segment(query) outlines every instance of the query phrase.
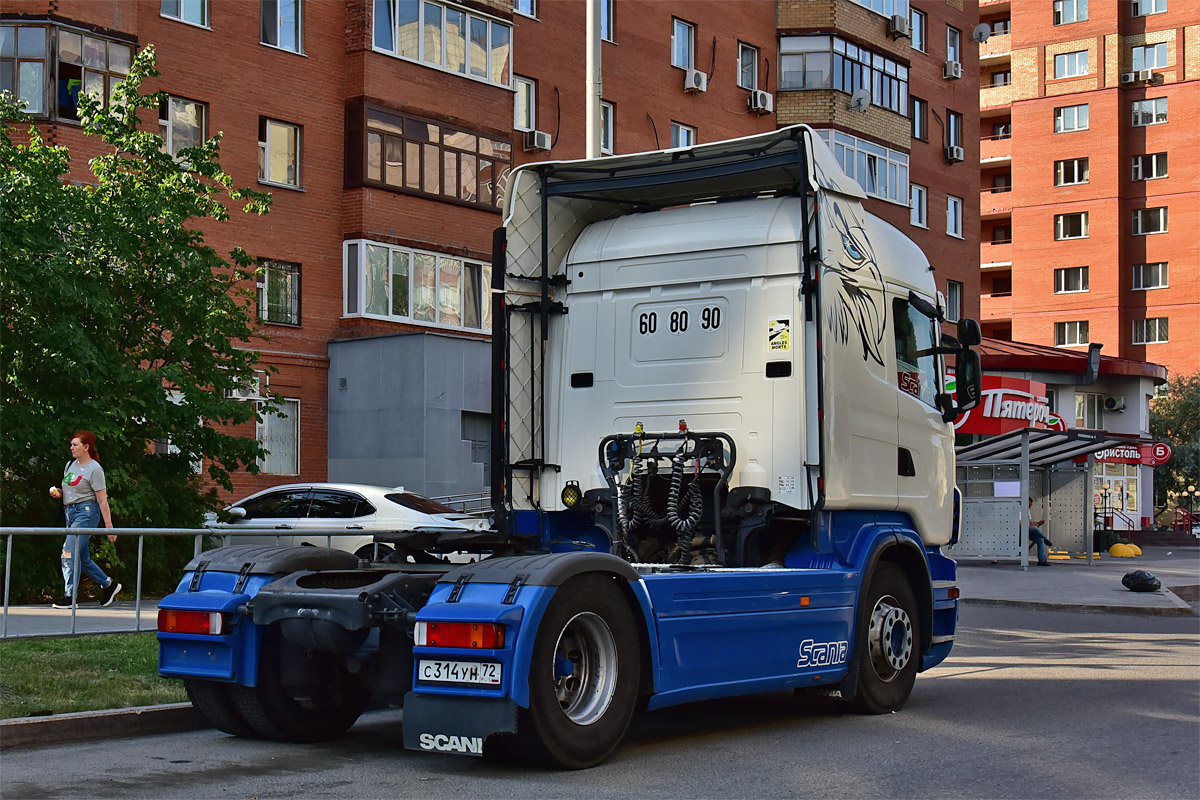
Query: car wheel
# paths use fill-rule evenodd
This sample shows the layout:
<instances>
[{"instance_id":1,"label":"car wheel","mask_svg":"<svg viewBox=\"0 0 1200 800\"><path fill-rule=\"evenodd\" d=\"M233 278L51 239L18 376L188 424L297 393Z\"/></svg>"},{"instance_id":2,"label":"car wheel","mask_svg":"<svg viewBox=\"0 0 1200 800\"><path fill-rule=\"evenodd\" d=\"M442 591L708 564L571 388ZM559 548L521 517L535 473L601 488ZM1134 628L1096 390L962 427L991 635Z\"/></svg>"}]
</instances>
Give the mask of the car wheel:
<instances>
[{"instance_id":1,"label":"car wheel","mask_svg":"<svg viewBox=\"0 0 1200 800\"><path fill-rule=\"evenodd\" d=\"M374 543L361 546L355 553L358 558L376 562L384 561L394 552L392 547L388 545L379 543Z\"/></svg>"}]
</instances>

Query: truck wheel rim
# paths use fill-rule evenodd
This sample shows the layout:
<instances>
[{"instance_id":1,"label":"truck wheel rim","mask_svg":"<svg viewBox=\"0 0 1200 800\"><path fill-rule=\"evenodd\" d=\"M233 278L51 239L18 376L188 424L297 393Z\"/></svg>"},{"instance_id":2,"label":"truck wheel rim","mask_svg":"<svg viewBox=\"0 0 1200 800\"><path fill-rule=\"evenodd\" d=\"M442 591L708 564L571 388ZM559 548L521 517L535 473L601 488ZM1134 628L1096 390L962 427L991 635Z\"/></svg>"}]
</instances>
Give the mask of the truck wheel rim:
<instances>
[{"instance_id":1,"label":"truck wheel rim","mask_svg":"<svg viewBox=\"0 0 1200 800\"><path fill-rule=\"evenodd\" d=\"M606 622L599 616L590 612L582 612L571 618L561 632L555 649L553 671L556 697L562 711L568 719L579 725L589 725L600 719L608 708L615 692L617 673L617 654L615 640Z\"/></svg>"},{"instance_id":2,"label":"truck wheel rim","mask_svg":"<svg viewBox=\"0 0 1200 800\"><path fill-rule=\"evenodd\" d=\"M877 676L886 683L892 681L908 663L912 653L912 623L908 614L891 595L880 598L876 603L871 615L869 632L870 658L872 666Z\"/></svg>"}]
</instances>

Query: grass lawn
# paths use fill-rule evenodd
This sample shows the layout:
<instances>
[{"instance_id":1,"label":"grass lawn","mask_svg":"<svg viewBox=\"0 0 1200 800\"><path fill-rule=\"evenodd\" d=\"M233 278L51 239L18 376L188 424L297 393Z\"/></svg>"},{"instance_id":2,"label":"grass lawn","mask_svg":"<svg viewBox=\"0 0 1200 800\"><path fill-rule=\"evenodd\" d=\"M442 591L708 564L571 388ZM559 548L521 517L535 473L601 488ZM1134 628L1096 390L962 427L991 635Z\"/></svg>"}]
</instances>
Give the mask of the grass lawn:
<instances>
[{"instance_id":1,"label":"grass lawn","mask_svg":"<svg viewBox=\"0 0 1200 800\"><path fill-rule=\"evenodd\" d=\"M182 681L161 679L157 674L158 647L154 631L139 634L93 635L70 638L29 639L0 641L0 719L179 702L187 701Z\"/></svg>"}]
</instances>

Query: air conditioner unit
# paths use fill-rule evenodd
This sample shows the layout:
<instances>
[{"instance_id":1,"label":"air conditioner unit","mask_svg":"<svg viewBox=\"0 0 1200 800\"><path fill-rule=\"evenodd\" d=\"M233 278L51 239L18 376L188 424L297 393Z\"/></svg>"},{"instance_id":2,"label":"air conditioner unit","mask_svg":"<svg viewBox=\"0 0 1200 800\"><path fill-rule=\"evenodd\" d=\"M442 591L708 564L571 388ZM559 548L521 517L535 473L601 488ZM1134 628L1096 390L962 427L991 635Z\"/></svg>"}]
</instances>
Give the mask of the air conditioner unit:
<instances>
[{"instance_id":1,"label":"air conditioner unit","mask_svg":"<svg viewBox=\"0 0 1200 800\"><path fill-rule=\"evenodd\" d=\"M552 138L550 133L541 131L534 130L525 132L524 151L550 151L552 144Z\"/></svg>"},{"instance_id":2,"label":"air conditioner unit","mask_svg":"<svg viewBox=\"0 0 1200 800\"><path fill-rule=\"evenodd\" d=\"M748 100L750 109L760 114L770 114L773 110L773 95L769 92L761 90L755 90L750 93Z\"/></svg>"},{"instance_id":3,"label":"air conditioner unit","mask_svg":"<svg viewBox=\"0 0 1200 800\"><path fill-rule=\"evenodd\" d=\"M1126 406L1125 398L1122 396L1105 396L1103 403L1105 411L1114 412L1121 412L1125 410Z\"/></svg>"},{"instance_id":4,"label":"air conditioner unit","mask_svg":"<svg viewBox=\"0 0 1200 800\"><path fill-rule=\"evenodd\" d=\"M948 145L945 150L946 159L951 163L964 161L964 150L962 146Z\"/></svg>"},{"instance_id":5,"label":"air conditioner unit","mask_svg":"<svg viewBox=\"0 0 1200 800\"><path fill-rule=\"evenodd\" d=\"M1121 85L1131 84L1138 80L1138 73L1132 72L1121 73L1120 80Z\"/></svg>"},{"instance_id":6,"label":"air conditioner unit","mask_svg":"<svg viewBox=\"0 0 1200 800\"><path fill-rule=\"evenodd\" d=\"M1144 69L1137 72L1137 79L1140 81L1145 81L1149 82L1154 80L1157 74L1151 69Z\"/></svg>"},{"instance_id":7,"label":"air conditioner unit","mask_svg":"<svg viewBox=\"0 0 1200 800\"><path fill-rule=\"evenodd\" d=\"M225 396L230 399L245 401L260 401L264 399L263 391L263 386L264 380L263 376L259 375L248 381L239 383L238 385L225 391Z\"/></svg>"},{"instance_id":8,"label":"air conditioner unit","mask_svg":"<svg viewBox=\"0 0 1200 800\"><path fill-rule=\"evenodd\" d=\"M889 20L888 27L888 34L894 38L910 38L911 34L910 21L907 16L901 15L892 15Z\"/></svg>"},{"instance_id":9,"label":"air conditioner unit","mask_svg":"<svg viewBox=\"0 0 1200 800\"><path fill-rule=\"evenodd\" d=\"M962 67L960 62L956 61L947 61L944 66L943 75L944 79L960 79L962 75Z\"/></svg>"},{"instance_id":10,"label":"air conditioner unit","mask_svg":"<svg viewBox=\"0 0 1200 800\"><path fill-rule=\"evenodd\" d=\"M687 69L685 75L685 81L684 86L686 92L693 93L706 92L708 75L701 71L693 69Z\"/></svg>"}]
</instances>

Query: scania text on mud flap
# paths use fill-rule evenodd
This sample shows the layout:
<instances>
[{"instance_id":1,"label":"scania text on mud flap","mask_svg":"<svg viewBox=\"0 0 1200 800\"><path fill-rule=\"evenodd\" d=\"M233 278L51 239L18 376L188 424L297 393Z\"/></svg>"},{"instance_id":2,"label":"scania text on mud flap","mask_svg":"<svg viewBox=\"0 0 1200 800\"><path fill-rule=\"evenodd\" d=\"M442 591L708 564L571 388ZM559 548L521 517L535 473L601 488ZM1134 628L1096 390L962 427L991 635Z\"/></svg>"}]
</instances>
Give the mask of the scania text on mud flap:
<instances>
[{"instance_id":1,"label":"scania text on mud flap","mask_svg":"<svg viewBox=\"0 0 1200 800\"><path fill-rule=\"evenodd\" d=\"M828 694L852 711L883 714L904 706L918 673L943 661L953 644L957 609L956 565L940 551L957 536L952 420L979 400L978 324L961 320L954 337L942 333L942 304L928 260L904 234L862 208L863 193L809 128L796 126L757 136L663 152L525 165L511 173L493 255L492 530L419 529L378 536L392 552L376 564L323 548L231 547L205 553L191 563L177 591L163 600L161 674L183 678L194 703L217 728L234 734L304 742L336 737L352 725L369 700L403 706L406 748L581 768L601 763L618 747L636 707L655 709L696 700L783 689ZM945 391L945 355L955 356L956 393Z\"/></svg>"}]
</instances>

